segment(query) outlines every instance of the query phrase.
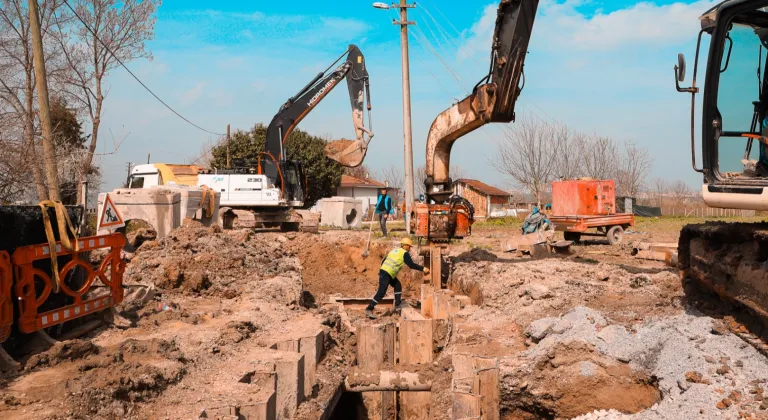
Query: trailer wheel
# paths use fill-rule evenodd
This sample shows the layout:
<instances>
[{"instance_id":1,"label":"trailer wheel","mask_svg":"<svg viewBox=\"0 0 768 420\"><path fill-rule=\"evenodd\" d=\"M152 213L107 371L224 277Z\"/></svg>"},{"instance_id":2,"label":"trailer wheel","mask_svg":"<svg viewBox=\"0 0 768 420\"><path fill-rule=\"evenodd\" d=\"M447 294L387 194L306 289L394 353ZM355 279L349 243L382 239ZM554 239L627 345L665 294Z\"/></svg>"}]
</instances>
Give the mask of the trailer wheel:
<instances>
[{"instance_id":1,"label":"trailer wheel","mask_svg":"<svg viewBox=\"0 0 768 420\"><path fill-rule=\"evenodd\" d=\"M616 245L622 243L624 233L624 229L620 226L612 226L608 231L607 236L608 240L611 245Z\"/></svg>"},{"instance_id":2,"label":"trailer wheel","mask_svg":"<svg viewBox=\"0 0 768 420\"><path fill-rule=\"evenodd\" d=\"M572 241L577 244L580 240L581 235L577 232L566 232L568 231L564 232L564 240L568 241Z\"/></svg>"}]
</instances>

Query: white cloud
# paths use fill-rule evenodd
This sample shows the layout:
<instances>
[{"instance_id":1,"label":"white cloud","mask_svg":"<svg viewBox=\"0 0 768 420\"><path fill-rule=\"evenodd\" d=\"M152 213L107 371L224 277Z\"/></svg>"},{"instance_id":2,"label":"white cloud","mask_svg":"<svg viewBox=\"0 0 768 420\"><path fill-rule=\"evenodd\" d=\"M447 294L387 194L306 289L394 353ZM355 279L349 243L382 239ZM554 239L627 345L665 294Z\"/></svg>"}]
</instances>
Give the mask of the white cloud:
<instances>
[{"instance_id":1,"label":"white cloud","mask_svg":"<svg viewBox=\"0 0 768 420\"><path fill-rule=\"evenodd\" d=\"M194 87L186 91L182 96L180 101L183 106L187 106L192 104L196 102L201 96L206 83L201 81L197 83Z\"/></svg>"},{"instance_id":2,"label":"white cloud","mask_svg":"<svg viewBox=\"0 0 768 420\"><path fill-rule=\"evenodd\" d=\"M589 17L576 9L585 2L578 0L567 0L563 2L554 0L542 0L539 6L531 41L532 49L555 51L569 50L596 51L613 50L628 46L663 46L687 41L700 29L698 17L704 12L715 5L719 1L701 0L688 4L680 2L668 5L658 5L652 2L641 2L627 8L607 13L599 10ZM496 18L497 3L486 6L481 17L471 28L464 44L464 49L474 55L480 53L485 54L490 46Z\"/></svg>"}]
</instances>

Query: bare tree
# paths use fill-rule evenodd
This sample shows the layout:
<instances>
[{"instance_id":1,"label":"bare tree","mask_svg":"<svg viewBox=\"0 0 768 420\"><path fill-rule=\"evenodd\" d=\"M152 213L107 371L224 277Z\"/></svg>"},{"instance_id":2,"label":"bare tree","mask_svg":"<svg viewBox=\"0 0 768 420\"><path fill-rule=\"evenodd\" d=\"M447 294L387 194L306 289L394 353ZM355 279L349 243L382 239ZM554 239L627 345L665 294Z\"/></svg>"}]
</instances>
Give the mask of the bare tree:
<instances>
[{"instance_id":1,"label":"bare tree","mask_svg":"<svg viewBox=\"0 0 768 420\"><path fill-rule=\"evenodd\" d=\"M634 142L625 142L623 151L616 172L616 186L617 194L621 196L632 197L636 197L643 187L648 173L653 163L653 159L646 148L638 147Z\"/></svg>"},{"instance_id":2,"label":"bare tree","mask_svg":"<svg viewBox=\"0 0 768 420\"><path fill-rule=\"evenodd\" d=\"M0 100L4 113L14 115L15 121L21 128L21 147L15 147L17 160L11 163L28 168L35 185L38 200L48 199L48 193L36 146L37 124L37 114L33 55L27 2L20 0L0 0ZM41 29L44 43L48 44L52 19L61 3L55 0L43 0L38 7L41 18ZM49 65L47 69L51 76L52 84L56 83L55 77L60 72L55 59L57 51L51 48L45 48L45 60ZM3 154L5 158L12 159L13 155L6 149ZM11 141L7 137L4 141Z\"/></svg>"},{"instance_id":3,"label":"bare tree","mask_svg":"<svg viewBox=\"0 0 768 420\"><path fill-rule=\"evenodd\" d=\"M582 145L585 140L585 136L580 133L574 133L567 125L560 123L555 123L553 126L553 134L557 159L555 176L560 179L574 179L581 176L583 169L582 160L580 153Z\"/></svg>"},{"instance_id":4,"label":"bare tree","mask_svg":"<svg viewBox=\"0 0 768 420\"><path fill-rule=\"evenodd\" d=\"M420 194L424 194L426 191L426 187L425 183L427 178L425 164L415 168L414 171L415 193ZM459 165L451 164L449 168L449 174L452 180L456 181L460 179L465 178L465 171Z\"/></svg>"},{"instance_id":5,"label":"bare tree","mask_svg":"<svg viewBox=\"0 0 768 420\"><path fill-rule=\"evenodd\" d=\"M362 179L366 179L370 178L371 173L368 167L364 164L353 168L347 167L344 168L344 174L352 176L358 178Z\"/></svg>"},{"instance_id":6,"label":"bare tree","mask_svg":"<svg viewBox=\"0 0 768 420\"><path fill-rule=\"evenodd\" d=\"M78 101L90 119L91 126L90 141L82 163L80 174L80 181L84 180L91 168L98 140L104 101L106 94L103 85L106 76L119 65L137 58L151 58L151 53L145 49L145 42L154 37L155 13L161 0L75 0L75 10L85 24L74 26L58 22L58 41L72 74L66 81L74 98ZM78 202L83 198L79 192Z\"/></svg>"},{"instance_id":7,"label":"bare tree","mask_svg":"<svg viewBox=\"0 0 768 420\"><path fill-rule=\"evenodd\" d=\"M675 205L685 205L686 201L689 200L692 195L692 189L688 185L688 184L681 180L677 180L671 185L669 190L672 197Z\"/></svg>"},{"instance_id":8,"label":"bare tree","mask_svg":"<svg viewBox=\"0 0 768 420\"><path fill-rule=\"evenodd\" d=\"M652 183L652 193L654 197L655 201L655 205L658 207L663 207L665 194L666 196L670 188L669 184L666 179L660 178L656 178Z\"/></svg>"},{"instance_id":9,"label":"bare tree","mask_svg":"<svg viewBox=\"0 0 768 420\"><path fill-rule=\"evenodd\" d=\"M551 124L535 120L528 116L521 117L499 145L497 155L491 160L491 164L499 171L511 177L519 186L523 187L532 193L540 203L556 173L557 167L557 156L555 140L555 127Z\"/></svg>"},{"instance_id":10,"label":"bare tree","mask_svg":"<svg viewBox=\"0 0 768 420\"><path fill-rule=\"evenodd\" d=\"M593 134L584 136L579 140L579 155L581 156L583 168L583 175L589 177L597 179L611 179L615 178L619 158L619 154L617 146L614 140L609 137Z\"/></svg>"},{"instance_id":11,"label":"bare tree","mask_svg":"<svg viewBox=\"0 0 768 420\"><path fill-rule=\"evenodd\" d=\"M404 182L404 171L395 165L391 165L381 170L380 179L391 187L399 190L403 190Z\"/></svg>"}]
</instances>

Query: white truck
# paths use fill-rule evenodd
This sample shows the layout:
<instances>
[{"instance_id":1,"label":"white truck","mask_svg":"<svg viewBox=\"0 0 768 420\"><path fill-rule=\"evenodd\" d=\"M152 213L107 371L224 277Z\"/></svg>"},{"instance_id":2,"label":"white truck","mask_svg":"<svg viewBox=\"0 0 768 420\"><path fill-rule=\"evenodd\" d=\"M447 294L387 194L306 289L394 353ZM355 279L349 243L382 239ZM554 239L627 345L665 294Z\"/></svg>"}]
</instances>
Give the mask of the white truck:
<instances>
[{"instance_id":1,"label":"white truck","mask_svg":"<svg viewBox=\"0 0 768 420\"><path fill-rule=\"evenodd\" d=\"M317 229L317 222L305 212L298 213L294 208L303 207L303 201L288 201L284 192L278 187L270 183L266 175L253 173L249 170L230 170L212 173L194 165L181 165L157 163L136 165L131 171L128 181L128 188L134 189L139 188L143 189L171 185L206 186L220 195L219 214L219 222L223 228L244 227L279 227L284 230L301 230L312 231Z\"/></svg>"}]
</instances>

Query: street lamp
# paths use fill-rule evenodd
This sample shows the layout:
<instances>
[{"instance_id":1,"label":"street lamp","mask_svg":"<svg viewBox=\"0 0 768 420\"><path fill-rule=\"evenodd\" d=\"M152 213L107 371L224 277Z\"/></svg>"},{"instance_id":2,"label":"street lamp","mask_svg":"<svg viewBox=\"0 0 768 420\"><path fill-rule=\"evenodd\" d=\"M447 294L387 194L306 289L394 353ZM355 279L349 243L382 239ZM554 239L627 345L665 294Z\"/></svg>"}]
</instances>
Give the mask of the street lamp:
<instances>
[{"instance_id":1,"label":"street lamp","mask_svg":"<svg viewBox=\"0 0 768 420\"><path fill-rule=\"evenodd\" d=\"M414 201L414 179L412 141L411 108L410 95L409 64L408 41L408 26L416 23L407 20L407 12L409 8L415 8L416 4L407 4L405 0L400 0L399 4L393 4L390 6L382 2L376 2L372 4L374 8L385 10L392 8L400 8L400 21L393 20L393 24L400 25L401 29L402 84L403 94L404 156L405 182L405 199L406 203L405 221L407 234L411 233L410 219L411 217L411 208Z\"/></svg>"}]
</instances>

